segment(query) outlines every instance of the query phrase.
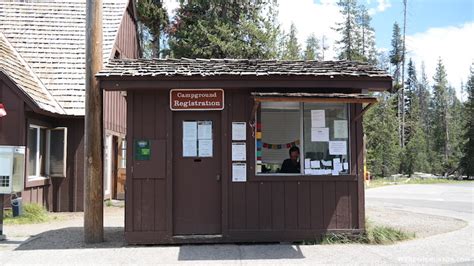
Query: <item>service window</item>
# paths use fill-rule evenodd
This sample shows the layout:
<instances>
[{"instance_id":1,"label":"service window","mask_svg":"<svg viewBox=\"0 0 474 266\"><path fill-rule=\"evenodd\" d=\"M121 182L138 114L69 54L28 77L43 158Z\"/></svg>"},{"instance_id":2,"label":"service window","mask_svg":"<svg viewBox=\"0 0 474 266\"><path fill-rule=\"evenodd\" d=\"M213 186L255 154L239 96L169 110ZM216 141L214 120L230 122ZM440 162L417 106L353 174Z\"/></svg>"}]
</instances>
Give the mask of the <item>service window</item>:
<instances>
[{"instance_id":1,"label":"service window","mask_svg":"<svg viewBox=\"0 0 474 266\"><path fill-rule=\"evenodd\" d=\"M29 128L28 133L28 175L29 179L42 178L46 177L46 129L32 124Z\"/></svg>"},{"instance_id":2,"label":"service window","mask_svg":"<svg viewBox=\"0 0 474 266\"><path fill-rule=\"evenodd\" d=\"M48 175L55 177L66 177L66 167L67 145L67 128L56 128L48 130L48 139L49 145L48 156Z\"/></svg>"},{"instance_id":3,"label":"service window","mask_svg":"<svg viewBox=\"0 0 474 266\"><path fill-rule=\"evenodd\" d=\"M255 133L256 143L256 173L260 175L270 174L275 175L337 175L349 173L349 129L348 104L340 103L311 103L289 102L262 102L257 112Z\"/></svg>"}]
</instances>

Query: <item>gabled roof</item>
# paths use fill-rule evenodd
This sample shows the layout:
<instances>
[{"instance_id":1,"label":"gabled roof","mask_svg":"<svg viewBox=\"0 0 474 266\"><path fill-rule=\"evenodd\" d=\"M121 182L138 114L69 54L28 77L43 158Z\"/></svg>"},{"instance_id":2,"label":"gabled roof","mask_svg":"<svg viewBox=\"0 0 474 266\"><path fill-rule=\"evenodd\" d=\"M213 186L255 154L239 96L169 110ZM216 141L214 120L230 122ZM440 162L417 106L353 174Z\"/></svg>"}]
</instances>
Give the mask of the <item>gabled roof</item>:
<instances>
[{"instance_id":1,"label":"gabled roof","mask_svg":"<svg viewBox=\"0 0 474 266\"><path fill-rule=\"evenodd\" d=\"M54 113L65 114L64 110L59 105L31 69L21 57L13 48L2 33L0 31L0 72L2 72L10 78L23 92L26 96L41 109Z\"/></svg>"},{"instance_id":2,"label":"gabled roof","mask_svg":"<svg viewBox=\"0 0 474 266\"><path fill-rule=\"evenodd\" d=\"M378 78L391 80L391 76L384 71L366 63L354 61L292 61L245 59L184 59L125 59L111 60L102 71L97 74L98 77L131 77L135 76L166 77L200 77L223 76L258 76L277 77L291 76L322 77L359 77Z\"/></svg>"},{"instance_id":3,"label":"gabled roof","mask_svg":"<svg viewBox=\"0 0 474 266\"><path fill-rule=\"evenodd\" d=\"M68 115L84 115L85 103L85 24L86 0L67 0L63 1L51 0L37 0L33 2L0 2L0 30L11 44L42 82L47 89ZM128 0L103 0L103 52L104 64L110 58L117 33L123 16L126 11Z\"/></svg>"}]
</instances>

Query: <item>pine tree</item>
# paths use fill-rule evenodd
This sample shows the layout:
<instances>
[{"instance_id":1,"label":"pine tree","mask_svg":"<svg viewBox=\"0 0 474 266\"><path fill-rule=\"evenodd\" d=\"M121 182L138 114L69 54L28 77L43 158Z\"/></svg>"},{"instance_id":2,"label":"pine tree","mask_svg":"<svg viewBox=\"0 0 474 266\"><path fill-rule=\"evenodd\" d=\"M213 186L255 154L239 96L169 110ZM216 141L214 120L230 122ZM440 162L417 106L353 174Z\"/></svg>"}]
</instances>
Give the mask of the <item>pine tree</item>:
<instances>
[{"instance_id":1,"label":"pine tree","mask_svg":"<svg viewBox=\"0 0 474 266\"><path fill-rule=\"evenodd\" d=\"M163 5L162 1L158 0L141 0L137 2L137 16L140 23L146 27L145 29L142 29L142 35L146 35L150 35L151 39L150 46L150 56L156 58L160 57L161 50L160 49L160 40L163 32L169 21L167 12ZM142 43L145 43L145 38L142 36ZM146 50L147 45L145 44L144 50Z\"/></svg>"},{"instance_id":2,"label":"pine tree","mask_svg":"<svg viewBox=\"0 0 474 266\"><path fill-rule=\"evenodd\" d=\"M422 119L423 129L427 135L431 127L430 122L430 99L431 95L429 89L429 85L428 78L426 73L425 66L424 62L422 62L421 67L421 71L420 80L418 84L417 96L418 96L420 111L420 115Z\"/></svg>"},{"instance_id":3,"label":"pine tree","mask_svg":"<svg viewBox=\"0 0 474 266\"><path fill-rule=\"evenodd\" d=\"M340 23L337 23L335 30L339 32L342 37L337 43L340 47L339 48L339 59L352 60L357 60L362 58L359 52L360 38L359 28L357 23L358 13L357 0L339 0L338 5L340 7L340 11L343 17L344 21Z\"/></svg>"},{"instance_id":4,"label":"pine tree","mask_svg":"<svg viewBox=\"0 0 474 266\"><path fill-rule=\"evenodd\" d=\"M276 57L276 45L278 29L276 22L276 0L254 1L235 1L205 0L194 0L192 1L182 1L172 24L168 29L171 54L175 57L204 58L260 58L264 59Z\"/></svg>"},{"instance_id":5,"label":"pine tree","mask_svg":"<svg viewBox=\"0 0 474 266\"><path fill-rule=\"evenodd\" d=\"M420 102L418 98L418 91L419 84L417 80L416 69L412 60L410 59L408 66L408 75L406 83L406 111L407 115L405 131L406 139L406 144L403 149L402 171L410 176L415 172L419 171L426 172L430 172L429 159L427 154L428 150L428 146L426 140L426 135L423 126L423 121L421 115Z\"/></svg>"},{"instance_id":6,"label":"pine tree","mask_svg":"<svg viewBox=\"0 0 474 266\"><path fill-rule=\"evenodd\" d=\"M321 60L320 50L319 41L315 36L316 35L312 34L307 38L306 43L306 48L304 52L304 59L307 60Z\"/></svg>"},{"instance_id":7,"label":"pine tree","mask_svg":"<svg viewBox=\"0 0 474 266\"><path fill-rule=\"evenodd\" d=\"M463 145L463 156L460 161L460 165L462 173L468 177L474 177L474 62L471 66L468 81L465 87L468 94L468 98L465 104L463 113L466 123L466 130L464 134L464 138L465 142Z\"/></svg>"},{"instance_id":8,"label":"pine tree","mask_svg":"<svg viewBox=\"0 0 474 266\"><path fill-rule=\"evenodd\" d=\"M434 150L437 154L438 160L433 162L435 166L438 165L438 167L433 167L434 170L446 174L445 169L448 163L450 152L450 136L448 124L449 119L448 106L448 95L447 76L445 68L440 57L437 65L436 72L433 78L434 79L432 104L433 112L433 124L432 137L434 141Z\"/></svg>"},{"instance_id":9,"label":"pine tree","mask_svg":"<svg viewBox=\"0 0 474 266\"><path fill-rule=\"evenodd\" d=\"M403 58L403 45L400 28L397 22L395 22L393 26L392 37L391 44L392 48L389 55L391 64L394 66L393 76L397 87L399 87L400 82L401 70L401 65Z\"/></svg>"},{"instance_id":10,"label":"pine tree","mask_svg":"<svg viewBox=\"0 0 474 266\"><path fill-rule=\"evenodd\" d=\"M367 162L368 169L376 176L385 177L398 172L400 164L400 148L398 144L397 125L396 113L394 107L396 103L395 99L392 97L390 98L385 94L378 98L380 103L368 110L364 117L364 130L366 134Z\"/></svg>"},{"instance_id":11,"label":"pine tree","mask_svg":"<svg viewBox=\"0 0 474 266\"><path fill-rule=\"evenodd\" d=\"M297 39L297 31L296 27L293 22L290 27L290 31L287 37L286 38L282 59L287 60L296 60L301 59L301 49Z\"/></svg>"},{"instance_id":12,"label":"pine tree","mask_svg":"<svg viewBox=\"0 0 474 266\"><path fill-rule=\"evenodd\" d=\"M360 38L358 47L359 52L358 52L361 56L362 60L370 63L375 65L377 62L377 54L375 46L375 32L371 25L371 18L365 5L359 5L357 15L357 20L360 32Z\"/></svg>"}]
</instances>

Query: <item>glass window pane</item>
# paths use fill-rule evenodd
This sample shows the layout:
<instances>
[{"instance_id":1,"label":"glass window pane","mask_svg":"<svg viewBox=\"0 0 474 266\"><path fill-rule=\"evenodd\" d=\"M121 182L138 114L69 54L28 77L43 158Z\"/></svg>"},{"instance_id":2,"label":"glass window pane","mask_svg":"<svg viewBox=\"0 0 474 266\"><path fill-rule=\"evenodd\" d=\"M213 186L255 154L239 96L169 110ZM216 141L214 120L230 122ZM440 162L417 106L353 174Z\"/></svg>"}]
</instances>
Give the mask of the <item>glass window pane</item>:
<instances>
[{"instance_id":1,"label":"glass window pane","mask_svg":"<svg viewBox=\"0 0 474 266\"><path fill-rule=\"evenodd\" d=\"M50 131L50 166L49 172L51 176L56 176L65 177L65 172L66 156L64 153L66 142L66 129L55 129Z\"/></svg>"},{"instance_id":2,"label":"glass window pane","mask_svg":"<svg viewBox=\"0 0 474 266\"><path fill-rule=\"evenodd\" d=\"M46 176L46 131L44 128L40 128L42 129L39 129L40 135L39 154L40 176Z\"/></svg>"},{"instance_id":3,"label":"glass window pane","mask_svg":"<svg viewBox=\"0 0 474 266\"><path fill-rule=\"evenodd\" d=\"M299 159L299 152L294 152L293 157L293 161L290 157L289 150L294 146L299 146L300 140L300 104L296 102L263 102L260 106L257 116L256 139L256 143L257 173L301 173Z\"/></svg>"},{"instance_id":4,"label":"glass window pane","mask_svg":"<svg viewBox=\"0 0 474 266\"><path fill-rule=\"evenodd\" d=\"M28 131L28 175L30 176L34 176L36 175L37 155L38 150L37 149L37 128L32 128L30 127Z\"/></svg>"},{"instance_id":5,"label":"glass window pane","mask_svg":"<svg viewBox=\"0 0 474 266\"><path fill-rule=\"evenodd\" d=\"M304 142L305 174L328 174L336 175L349 173L349 136L347 104L329 103L304 103L303 119L304 129Z\"/></svg>"}]
</instances>

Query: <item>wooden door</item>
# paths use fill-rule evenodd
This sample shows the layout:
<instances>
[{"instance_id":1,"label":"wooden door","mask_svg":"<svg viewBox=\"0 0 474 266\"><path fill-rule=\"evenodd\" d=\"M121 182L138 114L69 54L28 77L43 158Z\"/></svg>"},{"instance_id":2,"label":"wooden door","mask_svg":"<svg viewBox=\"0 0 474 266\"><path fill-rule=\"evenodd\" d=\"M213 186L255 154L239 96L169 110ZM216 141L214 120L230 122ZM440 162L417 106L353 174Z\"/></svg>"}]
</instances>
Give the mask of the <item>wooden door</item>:
<instances>
[{"instance_id":1,"label":"wooden door","mask_svg":"<svg viewBox=\"0 0 474 266\"><path fill-rule=\"evenodd\" d=\"M221 170L221 137L220 112L173 112L173 221L174 235L205 235L221 233L221 184L220 180ZM189 132L196 122L196 135L195 144L193 144L193 138Z\"/></svg>"}]
</instances>

